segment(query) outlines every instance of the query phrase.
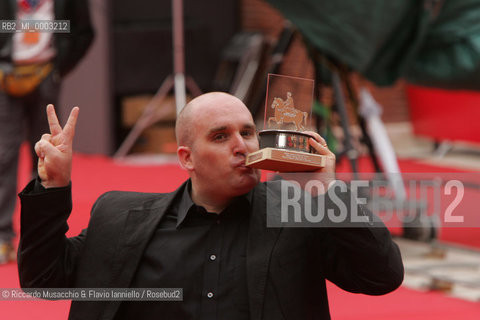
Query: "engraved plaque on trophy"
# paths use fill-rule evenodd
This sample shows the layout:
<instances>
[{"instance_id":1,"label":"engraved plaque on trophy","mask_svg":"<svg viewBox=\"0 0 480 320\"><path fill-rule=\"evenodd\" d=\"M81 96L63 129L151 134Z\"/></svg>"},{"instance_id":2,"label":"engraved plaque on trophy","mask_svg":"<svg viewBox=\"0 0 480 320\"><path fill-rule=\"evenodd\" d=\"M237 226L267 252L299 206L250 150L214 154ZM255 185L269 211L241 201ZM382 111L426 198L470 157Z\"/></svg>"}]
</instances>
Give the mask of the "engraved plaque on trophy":
<instances>
[{"instance_id":1,"label":"engraved plaque on trophy","mask_svg":"<svg viewBox=\"0 0 480 320\"><path fill-rule=\"evenodd\" d=\"M326 156L315 154L308 142L310 135L302 132L310 126L311 111L313 104L314 80L270 74L268 78L264 123L264 130L259 132L260 140L260 150L247 155L246 165L250 167L275 171L290 172L315 171L325 166Z\"/></svg>"}]
</instances>

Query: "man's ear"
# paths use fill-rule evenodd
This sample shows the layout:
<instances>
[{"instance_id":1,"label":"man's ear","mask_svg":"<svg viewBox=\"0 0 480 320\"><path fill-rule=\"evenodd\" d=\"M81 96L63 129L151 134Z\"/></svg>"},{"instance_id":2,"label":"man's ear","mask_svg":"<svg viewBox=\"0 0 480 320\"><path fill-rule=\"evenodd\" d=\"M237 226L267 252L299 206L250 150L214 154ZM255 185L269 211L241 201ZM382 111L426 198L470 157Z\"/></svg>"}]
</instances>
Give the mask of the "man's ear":
<instances>
[{"instance_id":1,"label":"man's ear","mask_svg":"<svg viewBox=\"0 0 480 320\"><path fill-rule=\"evenodd\" d=\"M179 146L177 149L177 155L179 160L182 167L189 171L193 171L194 167L191 156L191 150L189 147L183 146Z\"/></svg>"}]
</instances>

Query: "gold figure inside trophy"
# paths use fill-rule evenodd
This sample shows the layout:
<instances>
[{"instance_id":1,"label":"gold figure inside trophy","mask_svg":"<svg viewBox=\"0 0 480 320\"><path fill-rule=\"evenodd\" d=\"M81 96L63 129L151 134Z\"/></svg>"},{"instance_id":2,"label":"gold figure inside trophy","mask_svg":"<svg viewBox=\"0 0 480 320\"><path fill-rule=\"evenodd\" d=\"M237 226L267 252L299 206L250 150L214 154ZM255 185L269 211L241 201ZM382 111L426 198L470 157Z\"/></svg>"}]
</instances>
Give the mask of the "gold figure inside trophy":
<instances>
[{"instance_id":1,"label":"gold figure inside trophy","mask_svg":"<svg viewBox=\"0 0 480 320\"><path fill-rule=\"evenodd\" d=\"M250 167L282 172L292 172L315 171L325 166L325 156L315 154L308 141L311 135L302 132L307 128L313 102L313 95L314 85L313 80L268 74L267 95L265 110L264 130L259 132L260 140L260 150L247 155L246 165Z\"/></svg>"}]
</instances>

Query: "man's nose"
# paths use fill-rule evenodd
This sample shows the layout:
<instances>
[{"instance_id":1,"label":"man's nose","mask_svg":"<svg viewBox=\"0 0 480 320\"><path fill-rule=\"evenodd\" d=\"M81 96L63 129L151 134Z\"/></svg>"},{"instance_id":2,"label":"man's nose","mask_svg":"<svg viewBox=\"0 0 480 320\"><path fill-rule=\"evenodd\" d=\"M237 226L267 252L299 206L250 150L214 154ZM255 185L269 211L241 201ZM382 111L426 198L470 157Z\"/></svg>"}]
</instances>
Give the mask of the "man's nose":
<instances>
[{"instance_id":1,"label":"man's nose","mask_svg":"<svg viewBox=\"0 0 480 320\"><path fill-rule=\"evenodd\" d=\"M241 134L237 133L234 138L233 141L233 153L236 155L240 154L245 155L246 155L248 151L246 142L244 138Z\"/></svg>"}]
</instances>

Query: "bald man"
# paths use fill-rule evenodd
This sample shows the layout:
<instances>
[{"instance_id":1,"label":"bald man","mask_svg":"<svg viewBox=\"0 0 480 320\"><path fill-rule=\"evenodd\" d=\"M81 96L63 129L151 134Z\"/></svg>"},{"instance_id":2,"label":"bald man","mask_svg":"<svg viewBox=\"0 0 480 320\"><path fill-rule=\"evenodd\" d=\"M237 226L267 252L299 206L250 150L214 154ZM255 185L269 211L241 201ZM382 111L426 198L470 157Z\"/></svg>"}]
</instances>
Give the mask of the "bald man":
<instances>
[{"instance_id":1,"label":"bald man","mask_svg":"<svg viewBox=\"0 0 480 320\"><path fill-rule=\"evenodd\" d=\"M35 148L39 158L39 179L30 183L20 195L22 207L22 227L19 260L20 280L22 287L183 288L183 302L135 301L73 301L68 319L330 319L325 282L328 279L348 291L377 295L390 292L402 284L403 266L397 246L392 242L389 232L381 223L374 226L367 224L354 228L267 228L267 204L274 205L281 201L276 183L259 183L259 171L245 166L245 155L259 149L254 121L245 105L238 99L226 93L212 92L195 98L179 114L176 125L179 161L191 177L174 192L167 194L152 194L128 192L110 192L101 196L93 207L88 228L76 237L66 239L67 219L71 210L70 176L73 138L78 109L74 107L64 129L59 124L52 105L46 107L51 132L44 135ZM319 135L311 132L315 139L310 139L311 146L329 159L322 172L334 172L335 158ZM370 216L361 206L357 211ZM348 194L343 200L350 201Z\"/></svg>"}]
</instances>

